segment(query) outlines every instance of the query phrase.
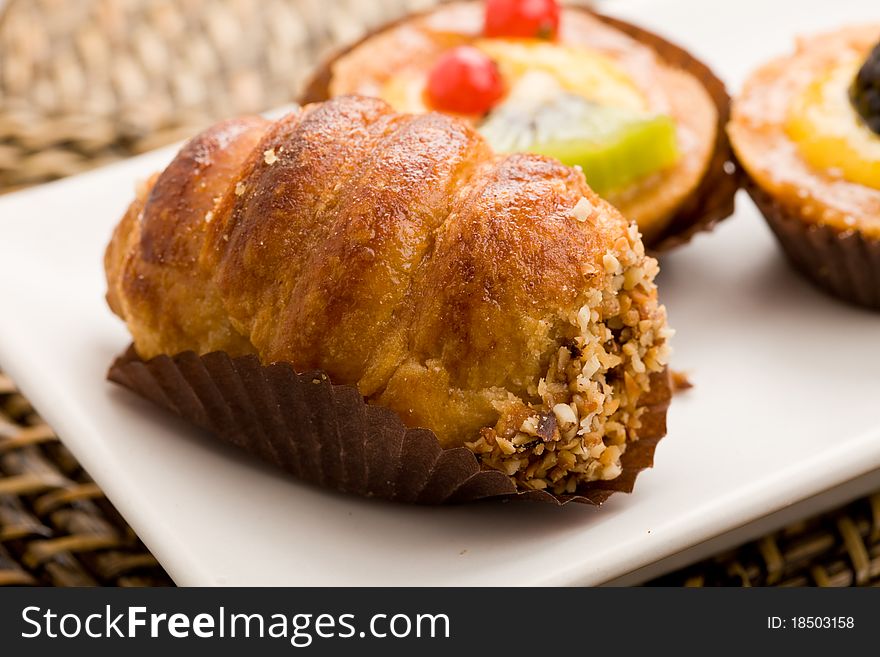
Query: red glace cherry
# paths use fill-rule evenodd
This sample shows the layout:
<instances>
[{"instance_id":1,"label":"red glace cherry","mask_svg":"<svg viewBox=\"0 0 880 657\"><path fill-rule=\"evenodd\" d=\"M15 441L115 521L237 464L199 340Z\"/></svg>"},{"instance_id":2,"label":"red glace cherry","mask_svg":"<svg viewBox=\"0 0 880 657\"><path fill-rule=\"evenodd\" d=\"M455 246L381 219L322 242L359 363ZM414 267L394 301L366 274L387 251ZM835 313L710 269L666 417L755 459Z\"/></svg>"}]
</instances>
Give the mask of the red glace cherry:
<instances>
[{"instance_id":1,"label":"red glace cherry","mask_svg":"<svg viewBox=\"0 0 880 657\"><path fill-rule=\"evenodd\" d=\"M509 37L554 39L558 33L560 16L560 10L557 0L486 0L484 34L488 37Z\"/></svg>"},{"instance_id":2,"label":"red glace cherry","mask_svg":"<svg viewBox=\"0 0 880 657\"><path fill-rule=\"evenodd\" d=\"M430 105L437 110L461 114L485 114L504 96L504 85L501 75L495 62L478 49L470 46L459 46L443 54L430 72L427 83L426 95Z\"/></svg>"}]
</instances>

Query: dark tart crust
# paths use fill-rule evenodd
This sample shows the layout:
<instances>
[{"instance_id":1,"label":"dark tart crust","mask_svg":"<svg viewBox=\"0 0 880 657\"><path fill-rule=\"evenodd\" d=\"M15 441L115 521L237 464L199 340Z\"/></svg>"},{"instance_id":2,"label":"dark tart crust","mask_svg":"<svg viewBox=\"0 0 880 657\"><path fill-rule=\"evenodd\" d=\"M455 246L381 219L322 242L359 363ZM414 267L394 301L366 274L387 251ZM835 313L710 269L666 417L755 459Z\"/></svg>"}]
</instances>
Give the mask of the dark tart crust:
<instances>
[{"instance_id":1,"label":"dark tart crust","mask_svg":"<svg viewBox=\"0 0 880 657\"><path fill-rule=\"evenodd\" d=\"M874 309L880 309L880 240L870 239L857 230L841 230L831 225L813 223L801 215L796 208L788 208L749 179L743 184L750 196L764 216L788 259L796 269L819 287L835 296L852 303Z\"/></svg>"}]
</instances>

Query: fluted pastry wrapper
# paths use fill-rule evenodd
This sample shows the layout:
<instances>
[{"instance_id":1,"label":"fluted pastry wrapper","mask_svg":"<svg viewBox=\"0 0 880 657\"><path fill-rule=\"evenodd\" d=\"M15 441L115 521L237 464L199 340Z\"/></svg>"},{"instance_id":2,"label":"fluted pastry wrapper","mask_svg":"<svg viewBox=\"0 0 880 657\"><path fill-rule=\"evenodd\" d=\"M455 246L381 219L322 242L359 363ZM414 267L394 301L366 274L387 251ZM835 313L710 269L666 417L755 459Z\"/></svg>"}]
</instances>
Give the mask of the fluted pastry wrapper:
<instances>
[{"instance_id":1,"label":"fluted pastry wrapper","mask_svg":"<svg viewBox=\"0 0 880 657\"><path fill-rule=\"evenodd\" d=\"M730 115L730 97L723 82L702 62L687 51L656 34L631 23L597 13L583 7L568 7L569 10L583 11L654 50L666 64L689 73L700 81L712 100L717 112L716 136L711 158L705 173L697 188L678 209L672 219L657 237L645 244L649 251L661 253L686 244L698 233L711 230L717 223L733 214L735 195L741 184L741 171L733 155L726 128ZM358 41L333 54L315 71L299 101L303 104L329 100L333 63L375 35L411 17L405 17L371 31Z\"/></svg>"},{"instance_id":2,"label":"fluted pastry wrapper","mask_svg":"<svg viewBox=\"0 0 880 657\"><path fill-rule=\"evenodd\" d=\"M651 386L641 402L646 407L638 440L629 443L621 459L622 473L613 480L582 483L575 493L556 495L543 490L518 491L511 479L498 471L481 468L474 453L464 447L443 449L431 430L406 427L398 415L390 409L366 403L354 386L333 384L322 371L297 373L289 363L261 364L255 356L235 357L219 352L199 356L192 351L143 361L132 347L112 364L107 378L208 431L216 438L238 447L310 483L348 493L408 503L431 504L461 503L489 498L529 499L561 505L571 502L600 505L616 492L631 493L639 472L652 466L656 445L666 432L666 412L672 395L668 371L652 374Z\"/></svg>"},{"instance_id":3,"label":"fluted pastry wrapper","mask_svg":"<svg viewBox=\"0 0 880 657\"><path fill-rule=\"evenodd\" d=\"M857 230L841 230L833 226L807 221L797 216L796 210L785 207L750 178L743 185L767 221L788 259L794 268L819 287L832 295L854 304L874 309L880 309L880 241L867 237Z\"/></svg>"}]
</instances>

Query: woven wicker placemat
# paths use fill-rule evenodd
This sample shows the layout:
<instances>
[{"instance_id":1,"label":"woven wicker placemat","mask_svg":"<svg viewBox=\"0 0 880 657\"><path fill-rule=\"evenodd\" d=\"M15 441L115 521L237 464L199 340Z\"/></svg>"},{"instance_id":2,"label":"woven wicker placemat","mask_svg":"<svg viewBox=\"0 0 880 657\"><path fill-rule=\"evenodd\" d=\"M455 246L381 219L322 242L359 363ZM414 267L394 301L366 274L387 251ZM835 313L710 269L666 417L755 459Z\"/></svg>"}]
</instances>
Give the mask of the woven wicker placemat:
<instances>
[{"instance_id":1,"label":"woven wicker placemat","mask_svg":"<svg viewBox=\"0 0 880 657\"><path fill-rule=\"evenodd\" d=\"M0 585L33 585L76 586L112 585L121 586L163 586L171 584L171 580L72 456L57 439L51 428L42 421L24 397L17 393L10 379L0 373Z\"/></svg>"},{"instance_id":2,"label":"woven wicker placemat","mask_svg":"<svg viewBox=\"0 0 880 657\"><path fill-rule=\"evenodd\" d=\"M434 4L437 0L87 0L63 3L53 0L8 0L0 17L0 192L72 174L179 139L220 117L283 105L296 97L312 65L336 44L347 42L379 22ZM88 585L161 586L173 583L99 489L6 376L0 373L0 585ZM671 585L880 585L880 493L874 496L792 526L651 583Z\"/></svg>"},{"instance_id":3,"label":"woven wicker placemat","mask_svg":"<svg viewBox=\"0 0 880 657\"><path fill-rule=\"evenodd\" d=\"M381 21L436 4L437 0L77 0L71 3L54 0L8 0L0 20L0 186L4 191L76 173L189 136L218 118L260 111L291 103L317 60L337 44L351 41Z\"/></svg>"}]
</instances>

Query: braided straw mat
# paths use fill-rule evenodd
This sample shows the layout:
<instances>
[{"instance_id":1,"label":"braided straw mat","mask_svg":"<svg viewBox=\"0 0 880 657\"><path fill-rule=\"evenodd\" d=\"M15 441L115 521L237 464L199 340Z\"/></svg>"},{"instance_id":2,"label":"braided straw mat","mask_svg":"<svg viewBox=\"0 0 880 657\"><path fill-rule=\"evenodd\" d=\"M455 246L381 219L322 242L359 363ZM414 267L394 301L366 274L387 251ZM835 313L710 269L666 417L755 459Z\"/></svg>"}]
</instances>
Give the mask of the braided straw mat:
<instances>
[{"instance_id":1,"label":"braided straw mat","mask_svg":"<svg viewBox=\"0 0 880 657\"><path fill-rule=\"evenodd\" d=\"M186 137L217 118L279 106L296 97L312 66L334 46L354 39L378 23L436 4L437 0L81 0L0 0L0 193L79 172ZM87 585L148 586L172 585L171 580L86 473L6 376L0 374L0 585ZM880 494L809 520L653 582L668 585L863 585L880 583Z\"/></svg>"}]
</instances>

